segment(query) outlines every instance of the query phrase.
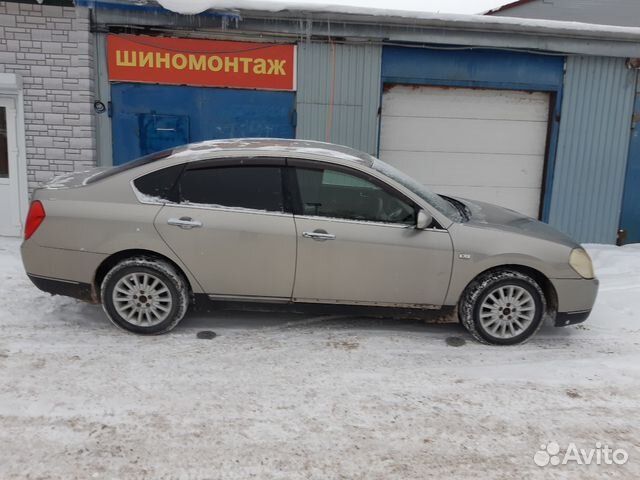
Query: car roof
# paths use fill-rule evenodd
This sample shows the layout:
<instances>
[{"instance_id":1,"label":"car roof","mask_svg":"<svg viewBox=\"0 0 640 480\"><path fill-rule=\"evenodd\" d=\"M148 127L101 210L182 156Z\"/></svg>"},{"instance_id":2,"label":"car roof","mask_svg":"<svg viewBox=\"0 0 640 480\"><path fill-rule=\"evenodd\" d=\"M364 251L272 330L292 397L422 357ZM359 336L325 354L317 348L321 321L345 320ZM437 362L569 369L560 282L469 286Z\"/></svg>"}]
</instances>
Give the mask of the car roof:
<instances>
[{"instance_id":1,"label":"car roof","mask_svg":"<svg viewBox=\"0 0 640 480\"><path fill-rule=\"evenodd\" d=\"M236 156L244 151L250 151L255 154L295 156L296 154L320 156L339 159L344 161L357 163L364 166L371 167L375 159L370 155L352 148L320 141L292 139L266 138L238 138L232 139L212 140L189 144L174 148L168 158L188 157L189 161L196 161L208 156L220 156L223 152L232 153Z\"/></svg>"}]
</instances>

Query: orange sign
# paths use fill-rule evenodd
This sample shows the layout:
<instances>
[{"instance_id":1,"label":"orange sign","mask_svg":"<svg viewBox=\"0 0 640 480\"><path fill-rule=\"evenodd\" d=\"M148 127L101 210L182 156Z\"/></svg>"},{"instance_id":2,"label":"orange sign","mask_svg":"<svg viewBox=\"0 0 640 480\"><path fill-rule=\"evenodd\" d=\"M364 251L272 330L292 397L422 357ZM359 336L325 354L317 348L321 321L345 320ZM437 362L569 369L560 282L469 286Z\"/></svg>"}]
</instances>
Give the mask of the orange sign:
<instances>
[{"instance_id":1,"label":"orange sign","mask_svg":"<svg viewBox=\"0 0 640 480\"><path fill-rule=\"evenodd\" d=\"M109 79L115 81L183 85L226 87L236 88L293 91L296 87L295 45L282 45L228 41L185 39L129 35L109 35L107 39Z\"/></svg>"}]
</instances>

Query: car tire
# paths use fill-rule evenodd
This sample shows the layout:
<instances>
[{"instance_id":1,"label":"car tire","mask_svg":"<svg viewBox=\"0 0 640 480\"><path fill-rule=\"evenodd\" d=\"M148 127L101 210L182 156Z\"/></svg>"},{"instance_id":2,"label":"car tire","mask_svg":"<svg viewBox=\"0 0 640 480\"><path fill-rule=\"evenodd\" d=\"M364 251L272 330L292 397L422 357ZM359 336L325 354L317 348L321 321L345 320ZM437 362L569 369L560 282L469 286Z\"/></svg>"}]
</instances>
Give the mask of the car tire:
<instances>
[{"instance_id":1,"label":"car tire","mask_svg":"<svg viewBox=\"0 0 640 480\"><path fill-rule=\"evenodd\" d=\"M147 257L136 257L121 261L108 272L101 285L101 296L103 308L108 317L116 326L133 333L151 335L166 333L176 327L187 311L189 302L189 292L186 280L171 264L163 260Z\"/></svg>"},{"instance_id":2,"label":"car tire","mask_svg":"<svg viewBox=\"0 0 640 480\"><path fill-rule=\"evenodd\" d=\"M478 276L466 289L459 302L458 309L461 323L475 339L483 343L498 345L514 345L526 342L539 330L544 321L546 309L546 299L540 285L531 277L522 273L510 270L494 270Z\"/></svg>"}]
</instances>

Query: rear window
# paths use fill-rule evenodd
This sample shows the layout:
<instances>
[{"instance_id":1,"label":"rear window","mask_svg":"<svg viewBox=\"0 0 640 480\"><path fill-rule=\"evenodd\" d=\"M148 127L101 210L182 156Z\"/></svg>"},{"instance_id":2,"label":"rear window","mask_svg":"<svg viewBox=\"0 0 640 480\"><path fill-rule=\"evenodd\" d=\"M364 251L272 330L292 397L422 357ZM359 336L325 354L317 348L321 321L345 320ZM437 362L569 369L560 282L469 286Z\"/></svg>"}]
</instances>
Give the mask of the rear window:
<instances>
[{"instance_id":1,"label":"rear window","mask_svg":"<svg viewBox=\"0 0 640 480\"><path fill-rule=\"evenodd\" d=\"M169 149L153 153L114 167L104 171L86 180L86 184L90 184L110 177L119 173L127 171L131 169L139 167L167 157L174 153L175 149Z\"/></svg>"},{"instance_id":2,"label":"rear window","mask_svg":"<svg viewBox=\"0 0 640 480\"><path fill-rule=\"evenodd\" d=\"M144 195L153 199L159 199L169 201L178 201L176 183L181 173L184 168L184 164L181 164L161 169L145 175L134 180L134 184L137 190Z\"/></svg>"}]
</instances>

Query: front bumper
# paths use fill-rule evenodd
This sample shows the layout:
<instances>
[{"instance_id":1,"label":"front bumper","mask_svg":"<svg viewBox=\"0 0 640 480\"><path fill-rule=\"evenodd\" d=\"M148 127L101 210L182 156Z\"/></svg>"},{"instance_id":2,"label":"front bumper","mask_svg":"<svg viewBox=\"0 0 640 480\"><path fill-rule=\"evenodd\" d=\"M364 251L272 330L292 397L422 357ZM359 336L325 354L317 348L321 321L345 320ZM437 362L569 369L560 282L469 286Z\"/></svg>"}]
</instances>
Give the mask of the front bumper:
<instances>
[{"instance_id":1,"label":"front bumper","mask_svg":"<svg viewBox=\"0 0 640 480\"><path fill-rule=\"evenodd\" d=\"M557 312L581 312L590 311L593 307L597 296L599 285L598 279L551 279L557 295Z\"/></svg>"},{"instance_id":2,"label":"front bumper","mask_svg":"<svg viewBox=\"0 0 640 480\"><path fill-rule=\"evenodd\" d=\"M556 327L561 327L581 323L585 321L589 316L591 312L597 296L599 285L599 280L596 278L592 279L550 279L556 291L558 303L557 312L554 323Z\"/></svg>"}]
</instances>

